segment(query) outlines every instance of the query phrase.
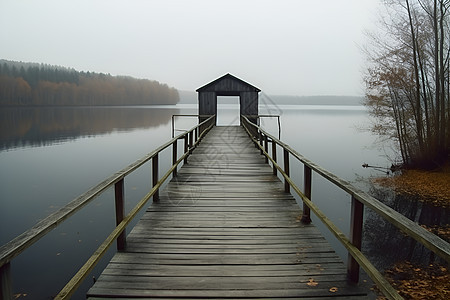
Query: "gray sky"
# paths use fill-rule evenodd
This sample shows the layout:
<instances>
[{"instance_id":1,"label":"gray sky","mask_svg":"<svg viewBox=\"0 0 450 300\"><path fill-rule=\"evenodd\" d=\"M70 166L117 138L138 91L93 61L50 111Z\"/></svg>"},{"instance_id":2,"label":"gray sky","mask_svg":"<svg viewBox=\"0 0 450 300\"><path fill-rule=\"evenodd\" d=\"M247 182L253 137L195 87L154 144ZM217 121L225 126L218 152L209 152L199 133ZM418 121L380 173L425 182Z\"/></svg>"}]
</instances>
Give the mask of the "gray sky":
<instances>
[{"instance_id":1,"label":"gray sky","mask_svg":"<svg viewBox=\"0 0 450 300\"><path fill-rule=\"evenodd\" d=\"M275 1L253 0L123 0L0 0L0 58L11 60L45 63L71 67L81 71L90 71L152 79L162 82L181 90L193 90L225 74L230 73L258 87L268 94L301 95L363 95L362 74L365 60L358 47L364 44L364 30L373 28L378 10L378 0L281 0Z\"/></svg>"}]
</instances>

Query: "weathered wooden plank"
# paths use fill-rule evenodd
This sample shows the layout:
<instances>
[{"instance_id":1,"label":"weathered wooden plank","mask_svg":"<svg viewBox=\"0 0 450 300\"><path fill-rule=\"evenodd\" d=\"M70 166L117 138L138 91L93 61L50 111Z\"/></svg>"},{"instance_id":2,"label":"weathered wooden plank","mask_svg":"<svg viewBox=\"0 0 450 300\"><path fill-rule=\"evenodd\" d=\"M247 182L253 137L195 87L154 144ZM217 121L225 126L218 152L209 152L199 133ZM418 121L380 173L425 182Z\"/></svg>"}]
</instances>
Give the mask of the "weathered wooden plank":
<instances>
[{"instance_id":1,"label":"weathered wooden plank","mask_svg":"<svg viewBox=\"0 0 450 300\"><path fill-rule=\"evenodd\" d=\"M338 295L345 295L362 291L358 288L350 287L341 281L325 281L321 282L315 287L308 286L309 279L295 282L272 282L265 280L263 284L253 281L242 280L247 277L241 277L242 281L224 282L217 283L217 281L213 282L193 280L188 281L184 280L177 281L173 280L160 280L155 282L151 281L118 281L121 284L117 284L105 280L99 281L98 288L121 290L127 289L152 290L157 293L162 290L178 290L180 294L184 291L187 293L194 290L203 291L222 291L233 290L238 291L253 290L268 291L273 289L294 290L302 290L311 294L311 296L322 290L328 290L332 287L336 288L336 292L339 291ZM111 276L110 279L116 279Z\"/></svg>"},{"instance_id":2,"label":"weathered wooden plank","mask_svg":"<svg viewBox=\"0 0 450 300\"><path fill-rule=\"evenodd\" d=\"M167 246L171 244L181 244L181 247L191 247L193 248L201 246L210 245L219 245L224 247L228 246L239 245L248 245L246 246L255 245L261 246L264 248L274 245L278 246L282 245L286 247L289 245L294 245L298 247L306 246L313 247L319 247L326 246L327 242L323 240L306 240L302 242L298 242L290 243L288 241L272 240L269 241L259 240L211 240L207 239L201 240L200 239L196 240L162 239L143 239L138 241L144 246L146 246L141 243L144 241L148 241L150 245L161 244L164 245L159 247Z\"/></svg>"},{"instance_id":3,"label":"weathered wooden plank","mask_svg":"<svg viewBox=\"0 0 450 300\"><path fill-rule=\"evenodd\" d=\"M172 209L174 213L184 210L187 211L203 212L206 213L211 211L214 212L219 212L224 211L219 208L214 206L210 207L196 206L196 202L191 199L174 199L179 201L170 200L173 202L173 205L166 206L162 206L157 209L151 206L147 211L148 212L169 211L167 210ZM232 206L227 206L226 211L232 212L251 211L268 212L275 208L271 207L248 207ZM286 212L290 211L289 207L280 207L275 210L281 212ZM190 203L191 205L186 204L186 200L187 201L191 201ZM185 207L181 207L181 204L185 204ZM185 202L180 202L184 200Z\"/></svg>"},{"instance_id":4,"label":"weathered wooden plank","mask_svg":"<svg viewBox=\"0 0 450 300\"><path fill-rule=\"evenodd\" d=\"M160 202L152 204L128 236L126 250L116 254L88 293L89 299L118 297L125 299L130 297L176 299L203 298L220 299L269 298L273 299L337 297L363 299L367 290L347 284L345 266L315 226L301 223L302 211L291 194L284 192L284 186L240 127L218 128L213 129L193 152L176 176L160 194ZM311 280L318 283L315 287L308 284ZM337 288L336 292L329 292L332 287Z\"/></svg>"},{"instance_id":5,"label":"weathered wooden plank","mask_svg":"<svg viewBox=\"0 0 450 300\"><path fill-rule=\"evenodd\" d=\"M183 248L171 246L165 247L147 247L139 245L133 244L131 246L127 246L129 251L140 253L144 252L147 253L173 253L184 254L188 253L193 254L203 254L214 253L225 254L229 253L242 254L246 254L250 253L255 254L262 254L279 253L283 254L296 253L307 253L318 252L313 248L303 247L291 248L281 247L265 248L248 246L220 247L216 245L191 248L185 247ZM332 249L326 250L327 251L332 252Z\"/></svg>"},{"instance_id":6,"label":"weathered wooden plank","mask_svg":"<svg viewBox=\"0 0 450 300\"><path fill-rule=\"evenodd\" d=\"M345 296L338 296L334 295L330 297L325 296L325 297L303 297L300 299L304 300L345 300L349 299L347 295ZM175 300L181 298L166 297L160 298L162 297L147 297L143 296L138 299L145 300ZM372 296L357 295L354 299L365 300L372 300L375 298ZM110 297L89 297L89 300L102 300L107 299ZM183 297L182 300L198 300L198 298ZM213 297L207 299L212 300L217 300L230 299L228 298L219 298ZM137 298L120 297L121 300L134 300ZM285 300L286 298L271 297L270 300ZM251 300L267 300L267 298L253 298L252 296ZM232 300L244 300L250 298L241 298L237 297ZM293 299L299 299L294 297Z\"/></svg>"},{"instance_id":7,"label":"weathered wooden plank","mask_svg":"<svg viewBox=\"0 0 450 300\"><path fill-rule=\"evenodd\" d=\"M186 234L198 234L203 235L207 234L216 235L257 235L261 236L268 235L280 235L303 234L300 232L309 232L312 230L318 230L316 229L311 229L307 226L296 228L269 228L271 229L263 228L241 228L237 229L223 228L200 228L196 229L188 228L162 228L158 227L153 229L149 228L143 228L139 226L139 228L135 227L130 234L131 235L140 230L138 229L143 229L145 233L151 230L156 234L160 232L166 232ZM318 237L320 234L316 231Z\"/></svg>"},{"instance_id":8,"label":"weathered wooden plank","mask_svg":"<svg viewBox=\"0 0 450 300\"><path fill-rule=\"evenodd\" d=\"M342 262L337 263L329 263L325 265L311 264L283 265L223 265L219 264L209 265L150 265L128 264L118 264L110 263L107 268L103 271L103 274L116 275L120 274L130 276L158 276L162 277L185 276L212 276L210 277L220 276L296 276L300 275L305 276L311 275L340 274L347 274Z\"/></svg>"},{"instance_id":9,"label":"weathered wooden plank","mask_svg":"<svg viewBox=\"0 0 450 300\"><path fill-rule=\"evenodd\" d=\"M212 265L216 264L229 265L248 265L263 264L267 265L288 264L313 264L336 263L342 263L341 259L335 255L330 255L329 252L324 255L317 255L303 256L292 253L294 254L206 254L202 255L186 253L187 254L159 253L142 253L137 255L134 253L131 255L128 253L120 255L116 255L111 261L111 263L124 264L140 264L144 265L148 264L169 265Z\"/></svg>"},{"instance_id":10,"label":"weathered wooden plank","mask_svg":"<svg viewBox=\"0 0 450 300\"><path fill-rule=\"evenodd\" d=\"M341 274L329 275L319 274L317 275L305 275L283 276L223 276L214 277L204 276L185 276L163 277L156 276L154 277L114 275L105 275L98 279L98 281L116 281L118 282L135 281L151 283L156 283L161 282L161 283L173 281L182 283L183 282L189 283L190 280L207 284L213 284L219 281L224 284L237 283L258 283L261 285L265 283L273 283L280 282L284 283L295 282L305 283L310 282L310 278L319 283L346 281L346 275Z\"/></svg>"},{"instance_id":11,"label":"weathered wooden plank","mask_svg":"<svg viewBox=\"0 0 450 300\"><path fill-rule=\"evenodd\" d=\"M261 240L275 239L279 240L294 241L294 242L302 239L317 239L317 231L301 234L288 234L272 235L264 234L254 235L250 232L241 233L241 230L233 232L210 232L206 235L205 233L200 233L196 231L189 232L185 232L171 231L155 232L154 230L146 229L148 230L135 231L128 236L135 238L135 239L144 238L148 239L160 237L164 237L170 239L208 239L227 240L231 239L246 240L252 239Z\"/></svg>"},{"instance_id":12,"label":"weathered wooden plank","mask_svg":"<svg viewBox=\"0 0 450 300\"><path fill-rule=\"evenodd\" d=\"M100 296L103 294L109 295L112 293L115 297L119 296L148 297L178 297L182 298L187 297L197 297L201 298L220 297L226 298L247 297L251 298L256 297L264 297L268 298L277 297L297 297L301 298L306 297L322 296L325 294L330 294L329 287L321 288L311 288L307 289L279 289L265 290L261 289L249 290L179 290L168 289L166 290L132 289L118 289L108 288L104 289L98 288L99 289L93 288L92 293L93 295ZM336 295L343 295L350 296L346 290L344 291L337 289ZM353 295L355 296L364 295L362 290L356 290Z\"/></svg>"}]
</instances>

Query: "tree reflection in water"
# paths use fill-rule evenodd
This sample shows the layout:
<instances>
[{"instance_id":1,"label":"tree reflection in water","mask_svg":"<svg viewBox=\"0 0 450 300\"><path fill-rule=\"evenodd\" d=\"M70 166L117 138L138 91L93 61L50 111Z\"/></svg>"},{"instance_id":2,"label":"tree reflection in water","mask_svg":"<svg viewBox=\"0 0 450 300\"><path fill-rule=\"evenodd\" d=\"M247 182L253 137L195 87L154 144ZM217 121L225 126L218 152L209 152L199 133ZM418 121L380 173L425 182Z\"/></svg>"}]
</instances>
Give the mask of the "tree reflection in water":
<instances>
[{"instance_id":1,"label":"tree reflection in water","mask_svg":"<svg viewBox=\"0 0 450 300\"><path fill-rule=\"evenodd\" d=\"M38 146L42 146L58 142L73 140L81 137L98 135L110 133L116 131L126 131L138 128L145 128L156 127L171 121L171 115L180 113L176 107L170 109L166 108L163 112L159 109L153 109L152 106L130 107L73 107L15 108L0 108L0 150L23 147Z\"/></svg>"},{"instance_id":2,"label":"tree reflection in water","mask_svg":"<svg viewBox=\"0 0 450 300\"><path fill-rule=\"evenodd\" d=\"M377 214L370 209L366 209L365 212L364 234L362 247L364 252L380 271L391 267L396 263L404 261L411 261L413 264L426 265L437 263L441 263L445 264L444 260L440 258L417 241L404 234L393 225ZM447 208L443 208L430 205L421 201L417 196L398 194L389 189L376 186L372 186L369 193L376 198L397 211L420 225L424 225L428 227L438 226L439 227L448 225L450 222L450 210ZM442 235L441 238L446 239Z\"/></svg>"}]
</instances>

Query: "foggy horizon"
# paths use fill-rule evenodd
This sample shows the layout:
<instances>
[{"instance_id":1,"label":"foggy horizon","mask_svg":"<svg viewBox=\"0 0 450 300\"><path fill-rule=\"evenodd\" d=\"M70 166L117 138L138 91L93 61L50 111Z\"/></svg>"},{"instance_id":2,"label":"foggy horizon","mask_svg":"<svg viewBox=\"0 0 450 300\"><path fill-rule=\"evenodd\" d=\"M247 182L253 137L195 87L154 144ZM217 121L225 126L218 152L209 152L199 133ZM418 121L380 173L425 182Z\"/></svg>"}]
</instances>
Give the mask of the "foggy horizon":
<instances>
[{"instance_id":1,"label":"foggy horizon","mask_svg":"<svg viewBox=\"0 0 450 300\"><path fill-rule=\"evenodd\" d=\"M4 42L0 51L0 59L55 65L82 71L154 80L183 91L193 91L211 81L229 73L259 88L265 93L271 95L312 96L361 96L365 93L362 81L365 59L360 49L365 43L364 31L374 28L378 10L378 0L301 1L245 1L209 2L204 0L186 1L118 1L90 1L62 2L54 0L32 1L5 0L0 3L0 37Z\"/></svg>"}]
</instances>

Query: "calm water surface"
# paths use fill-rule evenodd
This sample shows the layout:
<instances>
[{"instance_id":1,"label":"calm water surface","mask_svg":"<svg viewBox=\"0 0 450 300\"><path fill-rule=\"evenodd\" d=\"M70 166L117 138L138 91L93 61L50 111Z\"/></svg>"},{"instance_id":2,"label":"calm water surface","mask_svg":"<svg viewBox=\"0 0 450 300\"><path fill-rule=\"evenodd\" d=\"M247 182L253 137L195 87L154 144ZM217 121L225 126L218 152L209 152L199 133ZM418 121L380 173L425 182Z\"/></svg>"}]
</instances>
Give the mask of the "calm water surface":
<instances>
[{"instance_id":1,"label":"calm water surface","mask_svg":"<svg viewBox=\"0 0 450 300\"><path fill-rule=\"evenodd\" d=\"M59 208L115 172L123 168L170 139L172 135L171 119L173 114L197 114L196 104L171 106L145 107L0 109L0 243L4 244ZM374 145L375 137L356 128L368 125L367 111L361 106L261 106L260 114L281 114L281 139L306 157L332 172L368 191L374 192L367 178L381 174L361 167L363 163L388 167L390 163L383 152ZM48 299L54 296L83 264L114 227L114 210L113 191L109 190L84 209L58 227L14 260L12 266L14 294L28 294L27 299ZM350 197L314 175L312 198L327 215L347 234L349 229ZM125 179L126 211L130 210L148 191L151 180L151 166L147 164ZM238 125L238 105L230 103L219 105L218 125ZM73 298L84 299L87 290L114 253L112 248ZM375 256L381 254L373 251L375 240L379 238L375 224L384 223L368 213L366 222L373 232L372 240L365 243L368 252ZM195 125L196 119L176 117L175 123L176 134ZM321 229L343 259L347 258L346 252L317 220L312 221ZM274 135L279 135L276 118L264 118L260 124ZM303 169L300 164L292 161L291 172L294 179L301 187ZM161 154L160 175L168 168L171 152L167 151Z\"/></svg>"}]
</instances>

